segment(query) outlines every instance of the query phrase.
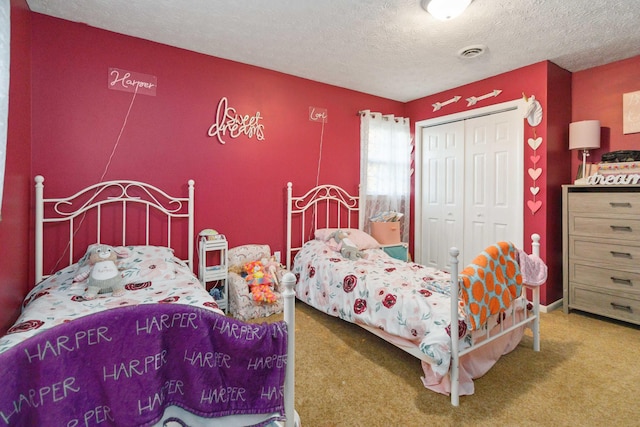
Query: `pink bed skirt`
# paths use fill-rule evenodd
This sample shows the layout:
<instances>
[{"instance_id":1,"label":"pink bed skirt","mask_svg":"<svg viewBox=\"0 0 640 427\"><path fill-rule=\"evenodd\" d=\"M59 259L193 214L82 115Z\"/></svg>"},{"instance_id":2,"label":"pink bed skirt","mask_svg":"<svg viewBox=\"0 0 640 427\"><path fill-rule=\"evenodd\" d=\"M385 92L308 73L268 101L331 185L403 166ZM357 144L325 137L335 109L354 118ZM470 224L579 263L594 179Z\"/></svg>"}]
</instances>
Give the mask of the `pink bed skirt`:
<instances>
[{"instance_id":1,"label":"pink bed skirt","mask_svg":"<svg viewBox=\"0 0 640 427\"><path fill-rule=\"evenodd\" d=\"M504 355L514 350L520 342L524 334L525 326L521 326L495 340L464 355L459 360L459 395L470 395L474 393L474 380L484 375ZM421 361L424 374L422 380L425 387L436 392L449 395L451 391L450 372L443 377L435 374L428 363ZM475 331L473 337L474 343L481 342L486 332ZM514 323L510 315L503 323L506 330ZM516 315L517 323L524 318L524 312L520 309ZM500 326L498 325L493 328L498 334Z\"/></svg>"}]
</instances>

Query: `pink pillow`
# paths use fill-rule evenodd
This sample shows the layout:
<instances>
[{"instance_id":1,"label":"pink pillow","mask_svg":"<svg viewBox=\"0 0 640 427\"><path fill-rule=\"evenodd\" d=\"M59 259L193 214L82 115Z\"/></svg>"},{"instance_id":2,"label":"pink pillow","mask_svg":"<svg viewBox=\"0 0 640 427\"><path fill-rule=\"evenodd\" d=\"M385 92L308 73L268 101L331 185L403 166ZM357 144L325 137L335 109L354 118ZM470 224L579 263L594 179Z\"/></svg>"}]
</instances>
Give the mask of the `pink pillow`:
<instances>
[{"instance_id":1,"label":"pink pillow","mask_svg":"<svg viewBox=\"0 0 640 427\"><path fill-rule=\"evenodd\" d=\"M337 230L343 230L349 234L349 238L360 250L380 248L380 244L370 235L360 229L348 228L324 228L315 230L315 239L325 241L329 240L332 234Z\"/></svg>"}]
</instances>

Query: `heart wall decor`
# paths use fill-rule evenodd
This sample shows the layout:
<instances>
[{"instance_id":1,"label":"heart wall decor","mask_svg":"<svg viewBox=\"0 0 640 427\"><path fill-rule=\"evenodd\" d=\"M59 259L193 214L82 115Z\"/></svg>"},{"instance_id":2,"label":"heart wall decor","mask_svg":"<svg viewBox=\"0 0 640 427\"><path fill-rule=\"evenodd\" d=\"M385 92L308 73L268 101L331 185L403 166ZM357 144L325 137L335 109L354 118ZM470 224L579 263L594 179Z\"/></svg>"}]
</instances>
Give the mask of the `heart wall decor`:
<instances>
[{"instance_id":1,"label":"heart wall decor","mask_svg":"<svg viewBox=\"0 0 640 427\"><path fill-rule=\"evenodd\" d=\"M542 203L540 200L536 201L532 200L528 200L530 201L527 201L527 205L533 214L534 214L541 208L542 204Z\"/></svg>"},{"instance_id":2,"label":"heart wall decor","mask_svg":"<svg viewBox=\"0 0 640 427\"><path fill-rule=\"evenodd\" d=\"M542 145L542 137L528 138L528 144L534 152L529 158L532 163L532 167L528 168L528 175L533 180L533 184L529 188L532 198L533 199L527 201L527 206L533 215L542 207L542 201L536 199L536 197L540 191L540 188L537 184L537 179L541 176L543 171L542 168L537 166L537 165L541 158L541 156L537 154L537 149Z\"/></svg>"},{"instance_id":3,"label":"heart wall decor","mask_svg":"<svg viewBox=\"0 0 640 427\"><path fill-rule=\"evenodd\" d=\"M530 177L534 180L534 184L535 184L535 180L537 180L540 176L542 173L542 169L540 168L529 168L528 171Z\"/></svg>"},{"instance_id":4,"label":"heart wall decor","mask_svg":"<svg viewBox=\"0 0 640 427\"><path fill-rule=\"evenodd\" d=\"M528 140L528 144L534 151L538 149L542 143L542 137L538 137L536 138L529 138Z\"/></svg>"}]
</instances>

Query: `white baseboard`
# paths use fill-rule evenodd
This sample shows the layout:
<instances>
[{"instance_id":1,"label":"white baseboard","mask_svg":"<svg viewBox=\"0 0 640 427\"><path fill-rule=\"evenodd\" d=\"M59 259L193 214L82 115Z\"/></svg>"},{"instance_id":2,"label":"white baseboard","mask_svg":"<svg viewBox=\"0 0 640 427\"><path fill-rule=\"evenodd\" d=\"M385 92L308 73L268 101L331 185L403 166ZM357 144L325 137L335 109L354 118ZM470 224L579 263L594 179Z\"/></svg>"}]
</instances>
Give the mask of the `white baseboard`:
<instances>
[{"instance_id":1,"label":"white baseboard","mask_svg":"<svg viewBox=\"0 0 640 427\"><path fill-rule=\"evenodd\" d=\"M547 313L557 309L561 309L563 306L563 299L560 299L548 305L541 305L540 307L540 311L544 313Z\"/></svg>"}]
</instances>

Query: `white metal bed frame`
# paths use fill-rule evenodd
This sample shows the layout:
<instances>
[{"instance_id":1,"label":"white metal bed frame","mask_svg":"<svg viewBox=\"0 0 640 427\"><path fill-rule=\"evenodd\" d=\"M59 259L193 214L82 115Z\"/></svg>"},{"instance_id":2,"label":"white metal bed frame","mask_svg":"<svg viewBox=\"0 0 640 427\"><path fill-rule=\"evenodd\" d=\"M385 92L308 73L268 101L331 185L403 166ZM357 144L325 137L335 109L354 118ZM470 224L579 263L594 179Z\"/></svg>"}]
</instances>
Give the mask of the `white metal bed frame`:
<instances>
[{"instance_id":1,"label":"white metal bed frame","mask_svg":"<svg viewBox=\"0 0 640 427\"><path fill-rule=\"evenodd\" d=\"M158 211L166 220L166 246L171 248L172 226L174 220L186 220L188 229L187 247L187 260L183 259L193 272L193 259L195 239L194 228L194 206L195 180L188 180L188 197L173 197L156 187L139 181L117 180L101 182L87 187L68 197L60 198L44 198L44 177L38 174L35 179L35 278L37 284L49 275L43 275L44 251L44 225L54 223L68 224L68 265L73 264L74 245L77 228L82 224L85 214L93 209L97 211L96 224L96 243L102 243L102 209L105 204L121 204L121 226L122 230L121 245L141 244L146 245L153 244L150 222L152 211ZM296 423L297 415L294 407L295 363L295 275L288 273L282 278L285 289L283 293L284 303L284 320L287 324L288 337L285 385L285 401L286 427L293 427ZM144 242L127 242L128 207L132 204L143 204L145 213L144 224Z\"/></svg>"},{"instance_id":2,"label":"white metal bed frame","mask_svg":"<svg viewBox=\"0 0 640 427\"><path fill-rule=\"evenodd\" d=\"M351 195L343 189L334 185L321 185L313 188L301 196L293 196L293 185L290 181L287 185L287 268L291 269L292 254L300 250L305 241L313 239L313 237L305 238L305 230L312 237L311 230L322 228L357 228L351 218L359 216L359 201L360 197ZM539 287L528 287L532 292L533 314L524 309L524 318L518 322L516 318L516 310L512 310L512 326L504 327L504 322L500 322L499 331L488 330L484 340L466 349L459 350L459 341L452 337L458 337L458 299L451 298L452 327L451 334L451 352L452 356L450 372L451 391L450 396L452 406L459 406L459 379L460 357L477 349L523 326L528 326L533 332L533 351L540 351L540 318ZM451 277L458 277L459 273L458 249L454 247L449 250L450 260L450 271ZM300 240L293 243L292 238L293 216L300 216ZM425 355L415 348L409 348L392 343L420 360L426 360ZM539 234L532 234L532 254L539 256L540 238ZM451 280L451 295L459 295L459 280ZM385 339L377 328L357 323L360 326L378 336ZM309 219L308 209L311 213Z\"/></svg>"},{"instance_id":3,"label":"white metal bed frame","mask_svg":"<svg viewBox=\"0 0 640 427\"><path fill-rule=\"evenodd\" d=\"M87 212L95 209L97 213L96 238L95 243L108 243L102 241L103 228L102 221L102 209L104 205L121 204L121 225L122 233L120 245L128 245L127 236L128 208L133 204L145 205L145 219L144 242L135 244L151 245L150 221L152 210L159 212L167 218L167 247L171 247L173 219L183 219L188 221L188 257L184 260L193 272L194 234L194 180L188 180L188 197L173 197L154 186L142 182L126 180L101 182L87 187L68 197L60 198L44 198L44 177L38 174L35 178L35 264L36 284L46 277L43 272L44 223L67 223L69 239L68 246L68 266L74 262L75 233L82 223Z\"/></svg>"}]
</instances>

